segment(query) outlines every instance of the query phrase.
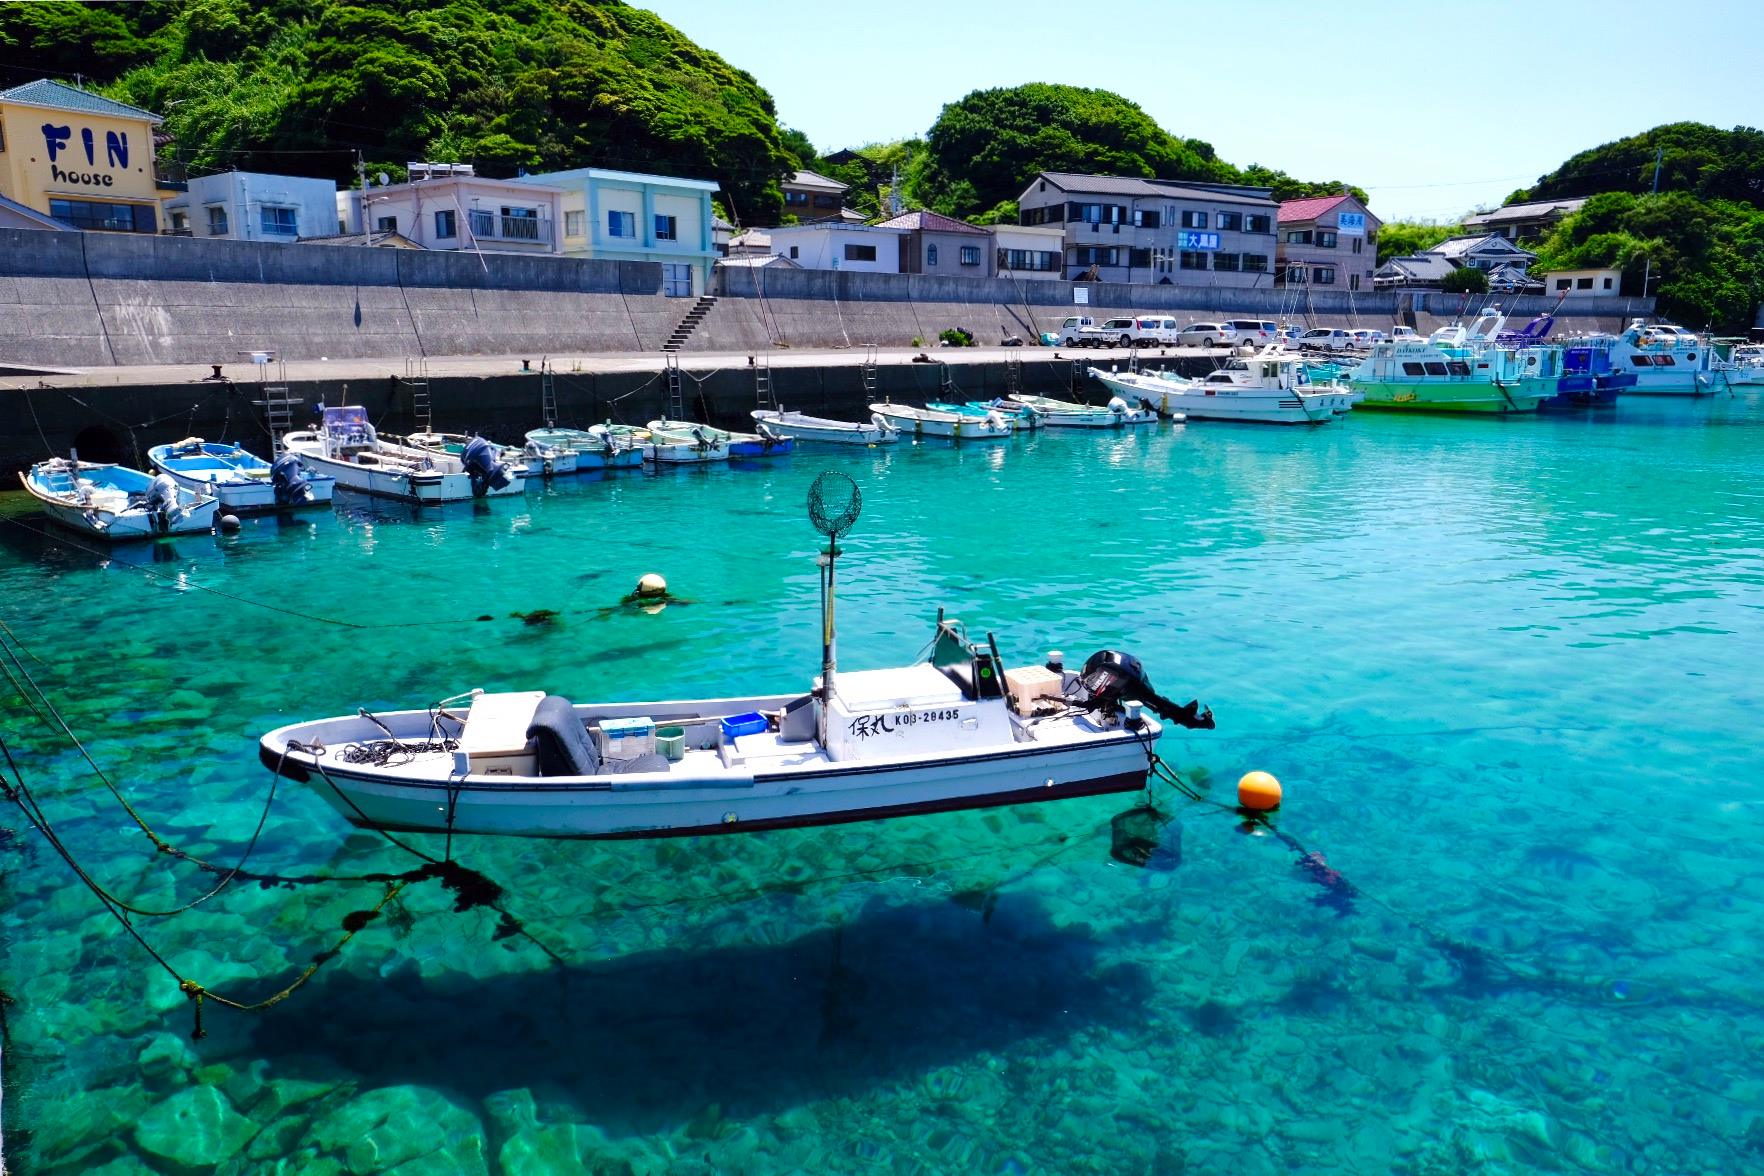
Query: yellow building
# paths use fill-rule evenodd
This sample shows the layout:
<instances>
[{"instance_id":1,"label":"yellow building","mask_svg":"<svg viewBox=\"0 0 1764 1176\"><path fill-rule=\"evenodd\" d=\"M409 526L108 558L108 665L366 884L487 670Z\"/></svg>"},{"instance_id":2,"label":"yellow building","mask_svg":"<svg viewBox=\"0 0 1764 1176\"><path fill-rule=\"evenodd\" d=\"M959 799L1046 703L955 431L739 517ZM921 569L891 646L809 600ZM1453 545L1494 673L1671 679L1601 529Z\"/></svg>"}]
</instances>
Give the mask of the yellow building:
<instances>
[{"instance_id":1,"label":"yellow building","mask_svg":"<svg viewBox=\"0 0 1764 1176\"><path fill-rule=\"evenodd\" d=\"M156 233L160 198L171 193L161 188L155 165L155 130L162 120L149 112L46 78L0 91L0 195L80 229Z\"/></svg>"}]
</instances>

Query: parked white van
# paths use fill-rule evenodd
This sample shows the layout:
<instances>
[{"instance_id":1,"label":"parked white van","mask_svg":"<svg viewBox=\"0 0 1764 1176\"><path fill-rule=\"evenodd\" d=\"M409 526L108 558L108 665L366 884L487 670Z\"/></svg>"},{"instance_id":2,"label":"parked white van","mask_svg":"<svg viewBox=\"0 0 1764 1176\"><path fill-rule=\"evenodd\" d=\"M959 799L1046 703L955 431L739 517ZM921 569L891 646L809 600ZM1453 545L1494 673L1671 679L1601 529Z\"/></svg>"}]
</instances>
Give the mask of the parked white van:
<instances>
[{"instance_id":1,"label":"parked white van","mask_svg":"<svg viewBox=\"0 0 1764 1176\"><path fill-rule=\"evenodd\" d=\"M1148 346L1175 345L1179 342L1180 325L1176 319L1166 317L1144 316L1135 318L1134 340L1137 345Z\"/></svg>"},{"instance_id":2,"label":"parked white van","mask_svg":"<svg viewBox=\"0 0 1764 1176\"><path fill-rule=\"evenodd\" d=\"M1092 316L1071 316L1064 319L1057 329L1049 333L1054 337L1055 345L1066 346L1082 345L1083 340L1081 333L1084 329L1093 327L1097 324Z\"/></svg>"}]
</instances>

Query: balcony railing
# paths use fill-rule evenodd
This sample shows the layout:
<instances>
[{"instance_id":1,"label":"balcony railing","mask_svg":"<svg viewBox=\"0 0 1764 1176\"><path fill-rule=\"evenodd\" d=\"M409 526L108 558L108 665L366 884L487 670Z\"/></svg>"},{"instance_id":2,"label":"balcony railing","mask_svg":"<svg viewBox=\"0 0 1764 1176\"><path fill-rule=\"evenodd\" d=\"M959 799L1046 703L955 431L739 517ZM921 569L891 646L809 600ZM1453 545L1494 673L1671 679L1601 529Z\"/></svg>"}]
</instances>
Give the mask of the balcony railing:
<instances>
[{"instance_id":1,"label":"balcony railing","mask_svg":"<svg viewBox=\"0 0 1764 1176\"><path fill-rule=\"evenodd\" d=\"M554 224L547 218L508 216L479 213L468 218L468 226L473 236L480 242L505 241L513 243L537 245L550 245L553 241Z\"/></svg>"}]
</instances>

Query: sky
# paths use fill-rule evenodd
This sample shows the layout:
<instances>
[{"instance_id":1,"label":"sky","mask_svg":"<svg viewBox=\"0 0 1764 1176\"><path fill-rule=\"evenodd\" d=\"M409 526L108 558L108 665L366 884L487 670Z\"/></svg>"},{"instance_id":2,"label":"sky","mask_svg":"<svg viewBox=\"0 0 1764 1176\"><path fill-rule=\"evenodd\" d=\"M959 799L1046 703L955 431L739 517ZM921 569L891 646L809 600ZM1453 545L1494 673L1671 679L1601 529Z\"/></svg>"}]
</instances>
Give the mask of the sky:
<instances>
[{"instance_id":1,"label":"sky","mask_svg":"<svg viewBox=\"0 0 1764 1176\"><path fill-rule=\"evenodd\" d=\"M820 151L924 135L944 105L976 90L1043 81L1112 90L1138 103L1167 131L1211 142L1220 157L1238 166L1261 162L1304 180L1339 180L1366 188L1373 212L1383 219L1452 221L1479 207L1493 207L1579 151L1669 122L1698 121L1721 127L1764 125L1764 3L1759 0L1602 0L1488 0L1444 6L1363 0L1111 4L1097 0L967 0L963 3L898 0L872 7L763 8L718 0L635 0L754 78L773 95L781 124L803 131Z\"/></svg>"}]
</instances>

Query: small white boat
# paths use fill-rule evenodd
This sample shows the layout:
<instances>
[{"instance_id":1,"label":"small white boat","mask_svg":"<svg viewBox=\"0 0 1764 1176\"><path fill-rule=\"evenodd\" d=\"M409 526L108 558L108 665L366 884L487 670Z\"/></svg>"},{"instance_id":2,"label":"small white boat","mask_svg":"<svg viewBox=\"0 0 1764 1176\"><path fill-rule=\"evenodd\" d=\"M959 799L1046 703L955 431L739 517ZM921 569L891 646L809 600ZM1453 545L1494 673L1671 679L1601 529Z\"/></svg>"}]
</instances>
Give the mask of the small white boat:
<instances>
[{"instance_id":1,"label":"small white boat","mask_svg":"<svg viewBox=\"0 0 1764 1176\"><path fill-rule=\"evenodd\" d=\"M575 454L577 472L619 469L640 469L644 462L643 446L624 437L571 428L554 427L531 430L526 435L527 445Z\"/></svg>"},{"instance_id":2,"label":"small white boat","mask_svg":"<svg viewBox=\"0 0 1764 1176\"><path fill-rule=\"evenodd\" d=\"M1123 373L1092 368L1088 372L1118 396L1146 403L1162 415L1181 415L1187 419L1289 424L1324 424L1351 409L1354 396L1344 387L1311 385L1302 357L1266 350L1252 357L1235 358L1200 380L1189 380L1156 372Z\"/></svg>"},{"instance_id":3,"label":"small white boat","mask_svg":"<svg viewBox=\"0 0 1764 1176\"><path fill-rule=\"evenodd\" d=\"M529 441L520 449L483 439L497 460L509 466L524 466L530 478L536 473L545 478L577 472L578 465L576 453ZM400 437L387 435L386 440L434 453L462 458L474 441L481 439L476 435L424 432Z\"/></svg>"},{"instance_id":4,"label":"small white boat","mask_svg":"<svg viewBox=\"0 0 1764 1176\"><path fill-rule=\"evenodd\" d=\"M848 504L815 517L830 544L817 560L822 569L822 673L805 693L663 702L628 701L581 705L542 690L490 694L477 690L426 708L292 723L260 737L260 761L279 775L308 783L353 824L382 830L566 838L633 838L760 831L1140 790L1146 785L1161 724L1148 713L1191 728L1212 728L1212 713L1193 701L1179 706L1156 693L1134 657L1105 649L1076 674L1040 664L1006 670L993 637L971 642L960 625L939 615L928 656L908 666L844 673L835 669L832 583L838 536L857 517L855 486ZM824 473L811 492L811 514L829 476Z\"/></svg>"},{"instance_id":5,"label":"small white boat","mask_svg":"<svg viewBox=\"0 0 1764 1176\"><path fill-rule=\"evenodd\" d=\"M743 459L784 456L794 451L795 439L773 431L768 424L760 423L758 432L750 433L731 431L691 421L664 418L648 424L652 435L658 433L696 437L702 434L727 444L730 459Z\"/></svg>"},{"instance_id":6,"label":"small white boat","mask_svg":"<svg viewBox=\"0 0 1764 1176\"><path fill-rule=\"evenodd\" d=\"M217 497L223 510L234 512L264 511L330 503L336 479L304 470L298 456L286 452L271 463L237 445L191 437L175 443L151 447L147 454L155 469L167 475L185 489Z\"/></svg>"},{"instance_id":7,"label":"small white boat","mask_svg":"<svg viewBox=\"0 0 1764 1176\"><path fill-rule=\"evenodd\" d=\"M1008 399L1032 408L1039 414L1041 426L1047 428L1114 428L1157 423L1158 412L1143 406L1136 408L1120 396L1113 396L1106 406L1099 407L1026 394L1014 394Z\"/></svg>"},{"instance_id":8,"label":"small white boat","mask_svg":"<svg viewBox=\"0 0 1764 1176\"><path fill-rule=\"evenodd\" d=\"M728 460L730 456L730 440L728 434L711 426L687 422L666 422L657 420L649 422L646 432L650 440L649 459L659 464L701 464Z\"/></svg>"},{"instance_id":9,"label":"small white boat","mask_svg":"<svg viewBox=\"0 0 1764 1176\"><path fill-rule=\"evenodd\" d=\"M425 504L465 501L478 497L521 494L524 490L525 468L498 462L487 448L475 452L469 468L465 458L430 452L380 439L360 406L324 407L318 429L290 432L284 439L284 448L300 457L304 465L336 479L337 484L363 493Z\"/></svg>"},{"instance_id":10,"label":"small white boat","mask_svg":"<svg viewBox=\"0 0 1764 1176\"><path fill-rule=\"evenodd\" d=\"M167 474L153 475L111 463L80 462L76 455L36 463L20 477L25 489L40 502L51 519L67 527L109 541L152 538L165 535L210 532L220 503L213 495L185 489Z\"/></svg>"},{"instance_id":11,"label":"small white boat","mask_svg":"<svg viewBox=\"0 0 1764 1176\"><path fill-rule=\"evenodd\" d=\"M886 403L870 404L871 411L897 431L918 436L944 437L959 440L1000 440L1008 438L1013 431L1010 422L1000 414L992 413L978 416Z\"/></svg>"},{"instance_id":12,"label":"small white boat","mask_svg":"<svg viewBox=\"0 0 1764 1176\"><path fill-rule=\"evenodd\" d=\"M1764 384L1764 344L1740 344L1733 347L1726 361L1718 361L1716 371L1718 381L1723 381L1730 386L1748 386Z\"/></svg>"},{"instance_id":13,"label":"small white boat","mask_svg":"<svg viewBox=\"0 0 1764 1176\"><path fill-rule=\"evenodd\" d=\"M799 441L854 445L872 445L896 443L900 432L879 415L873 414L869 423L851 422L822 418L787 410L755 409L750 412L757 423L768 426L777 433Z\"/></svg>"}]
</instances>

